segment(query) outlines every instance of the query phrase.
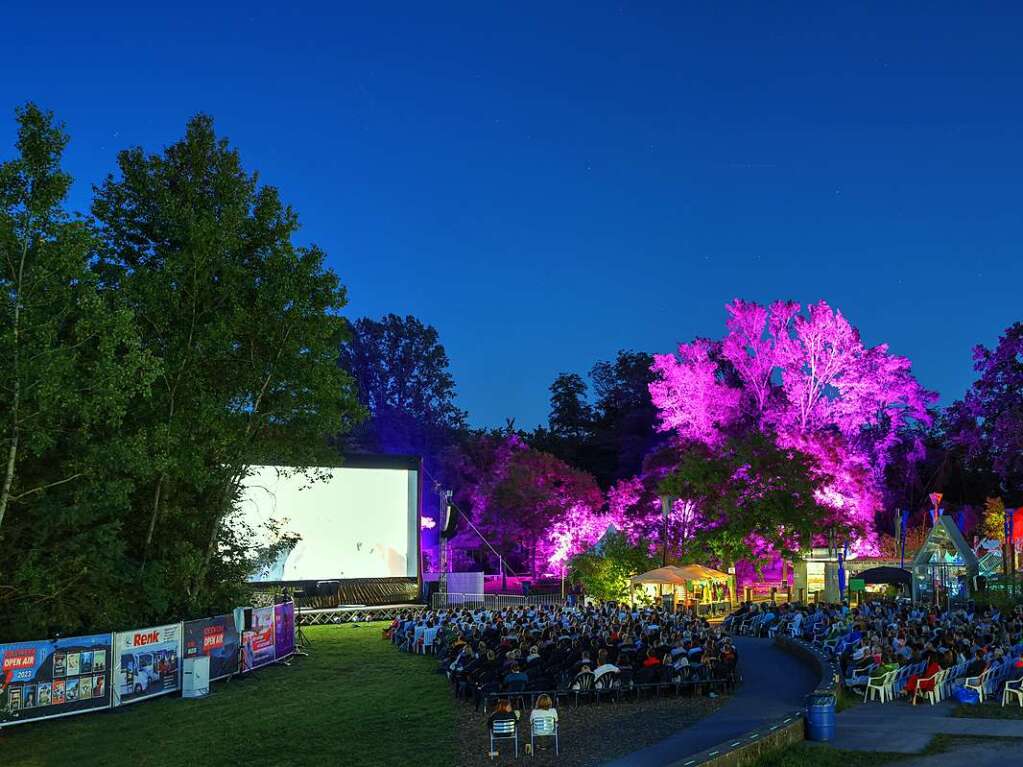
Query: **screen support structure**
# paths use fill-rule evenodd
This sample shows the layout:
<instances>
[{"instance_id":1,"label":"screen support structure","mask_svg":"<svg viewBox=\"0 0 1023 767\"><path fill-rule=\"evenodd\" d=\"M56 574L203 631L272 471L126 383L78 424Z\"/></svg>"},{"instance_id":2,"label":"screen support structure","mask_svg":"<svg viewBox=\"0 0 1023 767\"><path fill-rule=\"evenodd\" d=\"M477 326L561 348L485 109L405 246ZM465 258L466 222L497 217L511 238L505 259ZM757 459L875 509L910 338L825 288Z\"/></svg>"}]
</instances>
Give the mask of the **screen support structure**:
<instances>
[{"instance_id":1,"label":"screen support structure","mask_svg":"<svg viewBox=\"0 0 1023 767\"><path fill-rule=\"evenodd\" d=\"M439 593L443 594L447 594L447 586L449 566L449 542L446 534L446 530L442 529L440 537L440 560ZM438 489L439 499L439 512L438 516L443 526L447 524L446 515L448 512L452 492L450 490Z\"/></svg>"}]
</instances>

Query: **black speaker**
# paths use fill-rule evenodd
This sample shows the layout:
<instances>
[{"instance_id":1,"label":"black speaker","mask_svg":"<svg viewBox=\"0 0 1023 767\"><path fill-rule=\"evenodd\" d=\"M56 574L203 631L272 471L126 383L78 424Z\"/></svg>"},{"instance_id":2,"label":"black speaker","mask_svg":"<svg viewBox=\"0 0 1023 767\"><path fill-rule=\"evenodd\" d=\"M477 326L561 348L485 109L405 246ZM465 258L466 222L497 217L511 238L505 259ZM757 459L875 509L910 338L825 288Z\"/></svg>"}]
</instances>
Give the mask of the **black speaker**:
<instances>
[{"instance_id":1,"label":"black speaker","mask_svg":"<svg viewBox=\"0 0 1023 767\"><path fill-rule=\"evenodd\" d=\"M243 608L243 631L251 631L253 626L253 610L250 606Z\"/></svg>"},{"instance_id":2,"label":"black speaker","mask_svg":"<svg viewBox=\"0 0 1023 767\"><path fill-rule=\"evenodd\" d=\"M457 531L457 521L458 515L456 510L449 502L445 508L443 518L443 524L441 530L441 537L445 539L449 539L455 535Z\"/></svg>"}]
</instances>

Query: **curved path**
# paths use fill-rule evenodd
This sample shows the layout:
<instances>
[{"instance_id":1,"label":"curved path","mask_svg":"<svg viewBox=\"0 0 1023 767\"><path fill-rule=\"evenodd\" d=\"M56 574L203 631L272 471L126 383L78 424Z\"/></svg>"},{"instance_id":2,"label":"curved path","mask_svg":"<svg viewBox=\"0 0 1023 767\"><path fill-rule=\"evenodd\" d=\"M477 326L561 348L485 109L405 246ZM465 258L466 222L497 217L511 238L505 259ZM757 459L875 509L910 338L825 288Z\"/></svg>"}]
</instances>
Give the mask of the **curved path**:
<instances>
[{"instance_id":1,"label":"curved path","mask_svg":"<svg viewBox=\"0 0 1023 767\"><path fill-rule=\"evenodd\" d=\"M819 677L810 664L778 648L769 640L738 637L735 642L739 652L739 662L743 682L725 705L712 714L660 742L608 763L605 767L664 767L798 710L805 706L805 696L816 687Z\"/></svg>"}]
</instances>

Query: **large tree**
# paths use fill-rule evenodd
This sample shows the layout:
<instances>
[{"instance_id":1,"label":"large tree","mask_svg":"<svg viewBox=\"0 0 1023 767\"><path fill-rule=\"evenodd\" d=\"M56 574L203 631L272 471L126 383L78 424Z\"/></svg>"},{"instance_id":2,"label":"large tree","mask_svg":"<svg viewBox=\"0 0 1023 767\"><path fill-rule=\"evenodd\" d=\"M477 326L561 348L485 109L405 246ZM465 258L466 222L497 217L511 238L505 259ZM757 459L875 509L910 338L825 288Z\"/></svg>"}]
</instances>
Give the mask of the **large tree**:
<instances>
[{"instance_id":1,"label":"large tree","mask_svg":"<svg viewBox=\"0 0 1023 767\"><path fill-rule=\"evenodd\" d=\"M411 315L404 317L389 313L379 320L362 318L352 323L350 335L340 347L339 365L354 378L360 400L370 416L346 441L347 446L382 452L410 452L432 457L451 441L451 436L465 428L465 413L455 405L455 383L449 369L449 359L436 329Z\"/></svg>"},{"instance_id":2,"label":"large tree","mask_svg":"<svg viewBox=\"0 0 1023 767\"><path fill-rule=\"evenodd\" d=\"M491 545L516 567L537 575L553 567L560 567L570 556L596 541L610 522L602 513L603 496L592 477L549 454L530 448L517 435L478 435L463 448L456 500L469 511L476 526ZM475 531L467 530L456 539L457 546L480 547Z\"/></svg>"},{"instance_id":3,"label":"large tree","mask_svg":"<svg viewBox=\"0 0 1023 767\"><path fill-rule=\"evenodd\" d=\"M818 499L862 535L856 543L863 552L876 549L873 533L874 517L883 510L886 470L896 449L908 439L916 439L915 425L931 423L928 407L937 398L914 379L908 359L890 354L886 345L868 347L842 314L821 301L801 313L798 303L777 302L768 307L737 300L729 305L728 333L722 342L700 340L679 346L678 355L656 355L654 369L658 376L650 388L663 430L674 433L678 439L716 447L733 435L751 429L772 435L779 447L797 450L812 457L815 472L826 479Z\"/></svg>"},{"instance_id":4,"label":"large tree","mask_svg":"<svg viewBox=\"0 0 1023 767\"><path fill-rule=\"evenodd\" d=\"M119 516L127 510L123 489L113 476L118 463L138 456L134 447L115 438L131 402L147 388L156 367L142 350L130 313L114 297L101 295L89 266L94 239L87 221L69 216L62 207L72 180L60 167L68 136L51 115L30 104L18 110L17 156L0 165L0 488L0 542L7 555L0 563L0 634L11 636L45 633L52 625L76 627L112 617L108 609L118 584Z\"/></svg>"},{"instance_id":5,"label":"large tree","mask_svg":"<svg viewBox=\"0 0 1023 767\"><path fill-rule=\"evenodd\" d=\"M1016 323L1005 330L994 350L978 345L973 351L974 368L979 376L963 399L950 406L948 417L948 435L952 444L963 449L968 463L973 468L993 471L999 480L1001 494L1008 503L1023 502L1023 323Z\"/></svg>"},{"instance_id":6,"label":"large tree","mask_svg":"<svg viewBox=\"0 0 1023 767\"><path fill-rule=\"evenodd\" d=\"M597 362L590 370L589 377L592 387L577 373L560 373L550 387L550 412L547 426L538 428L529 435L530 444L592 474L602 487L608 487L615 481L640 472L644 456L660 441L655 430L657 412L651 401L649 386L654 379L651 354L621 350L614 360Z\"/></svg>"},{"instance_id":7,"label":"large tree","mask_svg":"<svg viewBox=\"0 0 1023 767\"><path fill-rule=\"evenodd\" d=\"M742 437L732 438L715 450L697 445L686 452L678 466L659 484L661 492L684 500L695 507L699 521L693 532L687 553L698 560L714 559L722 569L735 565L739 560L756 561L769 553L776 552L789 561L810 545L813 534L826 529L834 540L843 540L850 532L841 518L828 521L828 510L819 503L822 481L814 470L812 458L790 448L781 448L771 435L753 432Z\"/></svg>"},{"instance_id":8,"label":"large tree","mask_svg":"<svg viewBox=\"0 0 1023 767\"><path fill-rule=\"evenodd\" d=\"M127 432L148 451L148 461L129 467L138 486L133 500L140 513L125 521L126 533L137 566L142 601L159 609L195 609L229 597L221 587L234 588L246 568L245 545L228 522L243 477L253 463L270 462L306 467L326 458L327 436L349 430L361 413L349 375L336 365L337 350L345 337L345 323L339 313L346 302L345 290L317 247L296 245L298 218L273 187L258 185L255 175L244 170L238 153L216 135L211 118L200 115L189 121L183 138L156 155L130 148L118 156L119 175L112 175L97 189L93 208L102 239L98 263L107 290L121 294L137 316L145 350L162 363L151 396L134 404Z\"/></svg>"}]
</instances>

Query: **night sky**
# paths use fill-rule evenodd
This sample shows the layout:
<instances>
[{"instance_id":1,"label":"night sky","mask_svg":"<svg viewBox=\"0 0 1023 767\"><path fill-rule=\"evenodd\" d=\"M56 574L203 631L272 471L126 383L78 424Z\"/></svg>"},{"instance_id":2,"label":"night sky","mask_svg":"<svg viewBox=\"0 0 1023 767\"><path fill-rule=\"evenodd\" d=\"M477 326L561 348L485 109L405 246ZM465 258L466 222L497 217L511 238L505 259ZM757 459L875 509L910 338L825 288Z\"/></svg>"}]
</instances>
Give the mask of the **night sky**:
<instances>
[{"instance_id":1,"label":"night sky","mask_svg":"<svg viewBox=\"0 0 1023 767\"><path fill-rule=\"evenodd\" d=\"M65 166L76 178L72 207L87 207L90 187L113 169L116 151L137 143L154 152L180 137L189 115L208 111L264 182L277 186L302 217L301 241L321 244L350 292L349 316L412 313L437 327L451 359L461 402L475 424L532 426L546 418L548 386L558 371L584 371L622 348L667 351L697 335L722 336L729 299L827 301L845 312L870 344L887 342L947 404L974 379L969 353L975 343L992 344L1009 323L1023 319L1023 19L1020 4L918 4L912 14L858 8L807 16L812 4L750 3L662 4L511 3L357 4L371 13L334 3L172 3L151 11L132 4L54 2L43 12L29 3L4 3L0 13L0 158L11 155L14 106L30 99L56 112L73 136Z\"/></svg>"}]
</instances>

